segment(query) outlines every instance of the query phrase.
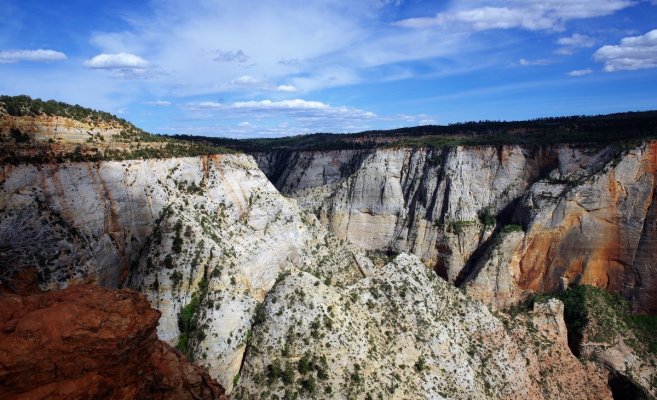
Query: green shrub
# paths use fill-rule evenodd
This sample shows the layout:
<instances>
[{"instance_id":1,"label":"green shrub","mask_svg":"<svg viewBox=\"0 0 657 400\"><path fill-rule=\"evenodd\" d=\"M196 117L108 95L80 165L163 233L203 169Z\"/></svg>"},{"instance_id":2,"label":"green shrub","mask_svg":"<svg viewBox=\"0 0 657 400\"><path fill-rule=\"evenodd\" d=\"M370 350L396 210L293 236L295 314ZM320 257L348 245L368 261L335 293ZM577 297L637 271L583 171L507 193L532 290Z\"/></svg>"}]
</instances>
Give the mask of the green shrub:
<instances>
[{"instance_id":1,"label":"green shrub","mask_svg":"<svg viewBox=\"0 0 657 400\"><path fill-rule=\"evenodd\" d=\"M515 232L519 232L523 231L523 229L521 225L517 224L506 224L502 229L502 231L506 233Z\"/></svg>"},{"instance_id":2,"label":"green shrub","mask_svg":"<svg viewBox=\"0 0 657 400\"><path fill-rule=\"evenodd\" d=\"M478 213L478 217L480 221L484 226L485 227L494 226L496 223L496 219L490 207L485 207Z\"/></svg>"}]
</instances>

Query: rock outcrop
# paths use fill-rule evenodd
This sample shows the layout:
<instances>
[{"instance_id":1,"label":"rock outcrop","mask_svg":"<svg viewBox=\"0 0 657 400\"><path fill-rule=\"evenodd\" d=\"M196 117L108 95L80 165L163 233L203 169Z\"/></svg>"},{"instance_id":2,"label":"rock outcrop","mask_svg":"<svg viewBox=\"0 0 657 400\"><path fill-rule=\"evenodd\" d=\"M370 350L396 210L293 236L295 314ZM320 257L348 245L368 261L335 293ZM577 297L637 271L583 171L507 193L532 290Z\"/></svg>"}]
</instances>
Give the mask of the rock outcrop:
<instances>
[{"instance_id":1,"label":"rock outcrop","mask_svg":"<svg viewBox=\"0 0 657 400\"><path fill-rule=\"evenodd\" d=\"M184 356L156 338L156 328L160 313L151 308L145 296L133 291L125 290L112 291L95 286L82 286L25 297L7 294L0 298L0 398L7 399L214 399L223 398L223 389L203 370L189 363Z\"/></svg>"},{"instance_id":2,"label":"rock outcrop","mask_svg":"<svg viewBox=\"0 0 657 400\"><path fill-rule=\"evenodd\" d=\"M565 145L540 147L505 146L463 147L442 150L430 149L381 149L370 151L338 151L259 154L257 158L260 166L282 192L298 200L300 206L315 213L332 232L361 248L412 252L452 283L467 287L474 296L501 308L517 302L526 290L541 292L558 289L564 283L588 283L622 294L632 300L637 309L657 313L657 295L655 191L657 180L657 142L649 142L627 149L616 147L585 148ZM514 231L520 234L505 239L497 237Z\"/></svg>"},{"instance_id":3,"label":"rock outcrop","mask_svg":"<svg viewBox=\"0 0 657 400\"><path fill-rule=\"evenodd\" d=\"M512 318L504 314L493 315L482 303L472 301L451 285L440 279L414 256L402 254L385 266L372 269L371 275L348 285L327 285L318 277L302 272L289 274L282 278L267 296L263 308L266 319L255 327L243 370L235 395L236 400L269 397L309 399L316 398L466 399L481 398L510 399L520 398L535 399L611 399L604 370L590 362L580 362L570 353L563 318L563 305L557 299L537 306L533 311Z\"/></svg>"},{"instance_id":4,"label":"rock outcrop","mask_svg":"<svg viewBox=\"0 0 657 400\"><path fill-rule=\"evenodd\" d=\"M56 289L79 283L93 283L108 287L130 286L146 293L153 306L163 313L157 334L170 344L178 346L197 361L208 367L211 374L229 391L241 364L247 336L258 305L281 272L293 266L310 270L321 268L334 273L333 279L345 279L360 273L354 264L351 250L346 242L333 238L317 222L314 216L301 211L294 202L281 195L247 155L219 155L210 157L140 160L117 162L48 164L0 167L0 259L6 267L0 277L7 281L27 269L36 268L41 289ZM179 318L184 311L189 315L187 327L182 330Z\"/></svg>"}]
</instances>

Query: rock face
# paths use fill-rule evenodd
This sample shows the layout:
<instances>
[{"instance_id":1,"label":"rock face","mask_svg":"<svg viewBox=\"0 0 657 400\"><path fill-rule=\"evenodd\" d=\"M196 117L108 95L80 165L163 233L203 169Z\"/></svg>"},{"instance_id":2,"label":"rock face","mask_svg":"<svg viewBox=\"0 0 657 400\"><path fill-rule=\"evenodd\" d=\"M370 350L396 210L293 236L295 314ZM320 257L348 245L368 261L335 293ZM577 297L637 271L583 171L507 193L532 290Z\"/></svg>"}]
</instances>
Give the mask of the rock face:
<instances>
[{"instance_id":1,"label":"rock face","mask_svg":"<svg viewBox=\"0 0 657 400\"><path fill-rule=\"evenodd\" d=\"M83 144L95 139L103 142L112 140L115 136L119 136L124 129L121 124L102 121L79 121L68 118L55 116L28 116L16 117L0 113L0 143L16 140L12 133L18 131L22 134L39 143L69 144L74 143Z\"/></svg>"},{"instance_id":2,"label":"rock face","mask_svg":"<svg viewBox=\"0 0 657 400\"><path fill-rule=\"evenodd\" d=\"M384 398L610 398L606 372L590 361L579 362L568 349L561 303L550 302L513 317L487 308L473 297L500 309L514 304L531 291L550 291L559 285L590 282L633 298L638 309L653 310L655 294L655 219L653 207L656 166L653 143L625 151L608 148L589 150L565 146L526 148L516 146L457 148L446 150L388 150L266 154L254 158L239 154L165 159L0 166L0 290L30 292L39 289L60 289L86 283L113 288L128 287L141 291L161 314L160 325L146 321L160 316L123 291L103 300L114 322L114 306L138 309L146 315L120 326L139 331L117 345L98 337L98 349L62 372L52 367L71 355L65 352L37 357L39 388L27 387L26 366L11 367L0 379L12 396L36 390L35 396L74 397L78 387L95 396L139 396L142 390L152 391L184 398L188 392L200 398L212 386L206 376L192 382L180 355L155 340L155 335L203 366L227 391L239 398L367 398L365 393ZM75 341L92 347L92 340L79 335L77 315L88 315L76 299L52 300L85 287L22 299L9 294L4 335L18 332L13 310L23 310L31 300L37 309L65 309L51 324L69 333L57 345ZM118 364L104 368L128 382L109 394L108 376L85 367L96 353L106 355L125 346L135 350L135 357L154 366L152 370L121 369ZM390 253L368 257L361 249L412 253L387 262ZM465 289L467 295L436 276L435 272ZM140 351L139 343L152 343L148 355ZM55 376L58 383L53 387L44 379ZM49 335L54 331L35 325ZM130 316L130 309L116 311Z\"/></svg>"},{"instance_id":3,"label":"rock face","mask_svg":"<svg viewBox=\"0 0 657 400\"><path fill-rule=\"evenodd\" d=\"M93 286L76 286L68 289L24 297L16 295L2 295L0 301L0 398L8 399L216 399L223 395L223 390L206 372L191 364L179 353L157 339L156 328L160 313L151 308L144 295L128 290L113 291Z\"/></svg>"},{"instance_id":4,"label":"rock face","mask_svg":"<svg viewBox=\"0 0 657 400\"><path fill-rule=\"evenodd\" d=\"M308 270L322 268L335 273L334 279L347 279L360 271L347 266L354 263L351 251L345 242L331 237L312 216L301 211L294 202L281 196L249 156L231 155L193 158L95 163L67 163L52 165L2 166L0 177L0 261L9 267L2 271L5 281L29 268L36 268L42 289L54 289L81 283L94 283L109 287L130 286L146 293L153 306L162 312L158 335L209 368L211 374L230 392L241 364L247 336L257 307L281 271L294 265ZM180 316L184 311L188 315L186 327L181 331Z\"/></svg>"},{"instance_id":5,"label":"rock face","mask_svg":"<svg viewBox=\"0 0 657 400\"><path fill-rule=\"evenodd\" d=\"M302 208L313 211L333 233L362 248L412 252L450 281L468 287L472 294L497 306L505 306L516 302L525 290L541 292L558 289L564 277L567 283L588 283L623 294L632 300L638 310L657 313L657 284L655 196L657 163L657 143L650 142L631 149L610 148L588 149L569 146L533 147L508 146L460 147L444 150L416 149L274 153L257 155L259 165L283 193L296 199ZM503 292L497 293L495 280L506 275ZM511 232L525 231L506 239L496 237ZM503 246L498 252L490 247Z\"/></svg>"},{"instance_id":6,"label":"rock face","mask_svg":"<svg viewBox=\"0 0 657 400\"><path fill-rule=\"evenodd\" d=\"M467 399L478 398L512 399L517 398L542 399L562 398L577 399L611 399L611 394L606 383L606 374L592 363L579 361L569 352L563 318L563 304L556 300L537 306L534 311L514 318L501 314L497 317L479 302L473 302L451 285L440 279L414 256L402 254L386 266L371 269L371 275L348 285L325 285L319 277L303 272L292 273L282 278L267 296L263 308L266 319L255 328L235 398L246 399L269 397L310 399L315 398Z\"/></svg>"},{"instance_id":7,"label":"rock face","mask_svg":"<svg viewBox=\"0 0 657 400\"><path fill-rule=\"evenodd\" d=\"M610 372L609 383L615 398L648 399L657 399L657 346L655 346L655 319L650 326L647 316L627 316L626 311L627 306L624 301L609 293L590 286L582 286L565 294L570 297L565 300L571 302L575 299L579 305L577 314L573 314L571 318L576 316L581 322L579 329L575 329L575 335L571 335L573 347L577 349L580 359L594 360L607 368Z\"/></svg>"}]
</instances>

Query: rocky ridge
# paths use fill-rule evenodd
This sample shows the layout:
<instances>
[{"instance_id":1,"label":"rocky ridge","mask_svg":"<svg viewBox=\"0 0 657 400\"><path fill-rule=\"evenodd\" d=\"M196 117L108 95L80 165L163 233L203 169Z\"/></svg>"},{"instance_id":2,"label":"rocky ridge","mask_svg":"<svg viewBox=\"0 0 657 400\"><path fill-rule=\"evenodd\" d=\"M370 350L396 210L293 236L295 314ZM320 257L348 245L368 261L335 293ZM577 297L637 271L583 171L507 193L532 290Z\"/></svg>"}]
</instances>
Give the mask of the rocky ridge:
<instances>
[{"instance_id":1,"label":"rocky ridge","mask_svg":"<svg viewBox=\"0 0 657 400\"><path fill-rule=\"evenodd\" d=\"M298 272L285 275L267 296L263 309L267 318L255 328L235 398L300 398L416 399L533 398L611 399L604 371L593 363L578 361L568 350L562 303L556 300L536 305L533 311L513 319L502 314L495 316L483 304L471 300L451 285L440 279L413 255L400 255L392 262L380 268L372 267L370 275L349 285L328 285L310 273Z\"/></svg>"},{"instance_id":2,"label":"rocky ridge","mask_svg":"<svg viewBox=\"0 0 657 400\"><path fill-rule=\"evenodd\" d=\"M311 215L304 214L293 202L281 196L247 155L232 155L177 159L90 163L70 163L2 167L0 197L1 262L8 267L3 270L3 279L8 280L27 267L36 267L41 289L55 289L82 283L93 283L109 287L128 286L142 290L163 314L157 335L209 368L211 374L229 391L239 370L249 330L257 307L281 271L293 265L300 268L330 271L334 279L348 279L359 270L346 268L355 262L347 243L331 237ZM183 313L186 323L180 323Z\"/></svg>"}]
</instances>

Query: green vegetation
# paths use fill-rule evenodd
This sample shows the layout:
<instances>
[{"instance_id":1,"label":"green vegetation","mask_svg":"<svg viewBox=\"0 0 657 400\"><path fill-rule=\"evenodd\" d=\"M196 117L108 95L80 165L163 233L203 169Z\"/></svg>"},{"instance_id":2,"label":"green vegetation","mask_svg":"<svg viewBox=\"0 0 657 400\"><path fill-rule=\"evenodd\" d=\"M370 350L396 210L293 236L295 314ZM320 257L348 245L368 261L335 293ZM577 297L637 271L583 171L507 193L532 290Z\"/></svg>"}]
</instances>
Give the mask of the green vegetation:
<instances>
[{"instance_id":1,"label":"green vegetation","mask_svg":"<svg viewBox=\"0 0 657 400\"><path fill-rule=\"evenodd\" d=\"M0 111L13 116L33 116L44 115L65 117L92 124L105 123L120 127L121 132L112 138L113 143L106 143L102 135L93 136L77 151L61 154L51 154L49 144L29 143L31 138L18 129L12 130L10 139L17 144L37 147L36 151L22 153L3 150L0 157L3 162L12 164L75 161L95 161L196 156L244 151L248 152L396 148L406 147L435 149L429 161L431 165L439 165L443 159L440 149L457 146L502 145L548 145L562 143L596 146L615 145L624 147L634 145L646 140L657 138L657 111L633 112L593 116L577 116L539 119L523 121L485 121L460 123L443 126L439 125L408 127L384 131L379 130L348 134L319 133L278 138L238 140L234 139L185 135L154 135L141 130L125 120L108 113L52 100L33 99L28 96L0 96ZM125 146L114 146L122 142Z\"/></svg>"},{"instance_id":2,"label":"green vegetation","mask_svg":"<svg viewBox=\"0 0 657 400\"><path fill-rule=\"evenodd\" d=\"M421 372L425 369L427 368L425 358L422 356L420 356L414 365L414 367L417 372Z\"/></svg>"},{"instance_id":3,"label":"green vegetation","mask_svg":"<svg viewBox=\"0 0 657 400\"><path fill-rule=\"evenodd\" d=\"M172 251L177 254L180 254L182 251L183 240L181 236L182 226L182 221L178 220L174 228L175 232L175 236L172 242Z\"/></svg>"},{"instance_id":4,"label":"green vegetation","mask_svg":"<svg viewBox=\"0 0 657 400\"><path fill-rule=\"evenodd\" d=\"M198 340L202 340L205 336L203 329L198 323L200 306L207 295L208 285L208 280L204 277L199 283L197 291L193 294L190 302L184 306L178 316L178 327L180 331L180 336L175 348L185 354L191 359L193 359L193 352L190 346L191 339L195 337Z\"/></svg>"},{"instance_id":5,"label":"green vegetation","mask_svg":"<svg viewBox=\"0 0 657 400\"><path fill-rule=\"evenodd\" d=\"M554 296L562 301L565 307L564 318L569 330L569 340L580 340L585 331L589 341L595 343L612 343L622 337L639 355L648 352L657 357L657 316L640 315L632 312L630 303L619 295L611 293L590 285L581 285L569 289L562 293L555 295L539 295L533 301L542 302Z\"/></svg>"},{"instance_id":6,"label":"green vegetation","mask_svg":"<svg viewBox=\"0 0 657 400\"><path fill-rule=\"evenodd\" d=\"M464 228L468 226L472 226L476 224L476 221L462 220L452 220L447 222L447 231L451 233L455 234L459 236L463 234L464 232Z\"/></svg>"},{"instance_id":7,"label":"green vegetation","mask_svg":"<svg viewBox=\"0 0 657 400\"><path fill-rule=\"evenodd\" d=\"M495 226L496 222L496 219L490 207L487 207L483 209L478 213L478 217L480 221L484 226L484 228L488 227Z\"/></svg>"},{"instance_id":8,"label":"green vegetation","mask_svg":"<svg viewBox=\"0 0 657 400\"><path fill-rule=\"evenodd\" d=\"M506 233L515 232L519 232L523 231L522 225L516 224L506 224L502 229L502 231Z\"/></svg>"},{"instance_id":9,"label":"green vegetation","mask_svg":"<svg viewBox=\"0 0 657 400\"><path fill-rule=\"evenodd\" d=\"M181 157L195 157L205 155L231 153L235 150L220 147L208 142L196 142L179 140L165 135L157 135L146 132L123 119L109 113L51 100L45 101L22 95L20 96L0 96L0 116L4 113L16 117L55 116L68 118L95 126L108 126L119 131L109 142L99 133L90 136L85 143L75 144L67 143L64 152L61 146L55 152L52 147L54 141L42 142L35 141L17 127L10 128L9 136L0 136L0 144L7 143L13 146L0 147L0 160L7 164L63 162L71 161L75 162L86 161L96 162L100 161Z\"/></svg>"},{"instance_id":10,"label":"green vegetation","mask_svg":"<svg viewBox=\"0 0 657 400\"><path fill-rule=\"evenodd\" d=\"M370 149L386 147L396 148L405 147L417 148L419 147L441 149L457 146L500 145L546 145L564 143L600 146L611 144L627 146L646 140L657 138L657 111L645 111L592 116L576 116L538 119L523 121L485 121L460 123L443 126L437 125L403 128L384 131L368 131L350 134L319 133L278 138L237 140L237 139L198 137L185 135L175 136L176 139L209 143L247 152L340 150L351 149ZM431 161L431 165L438 165L441 160L439 153L434 153Z\"/></svg>"},{"instance_id":11,"label":"green vegetation","mask_svg":"<svg viewBox=\"0 0 657 400\"><path fill-rule=\"evenodd\" d=\"M44 114L48 116L56 116L65 117L80 121L96 121L117 122L126 127L136 129L133 125L124 120L109 113L83 107L79 105L73 105L53 100L44 101L38 98L34 99L26 95L12 96L1 95L0 98L0 108L4 108L7 113L12 116L36 116Z\"/></svg>"}]
</instances>

